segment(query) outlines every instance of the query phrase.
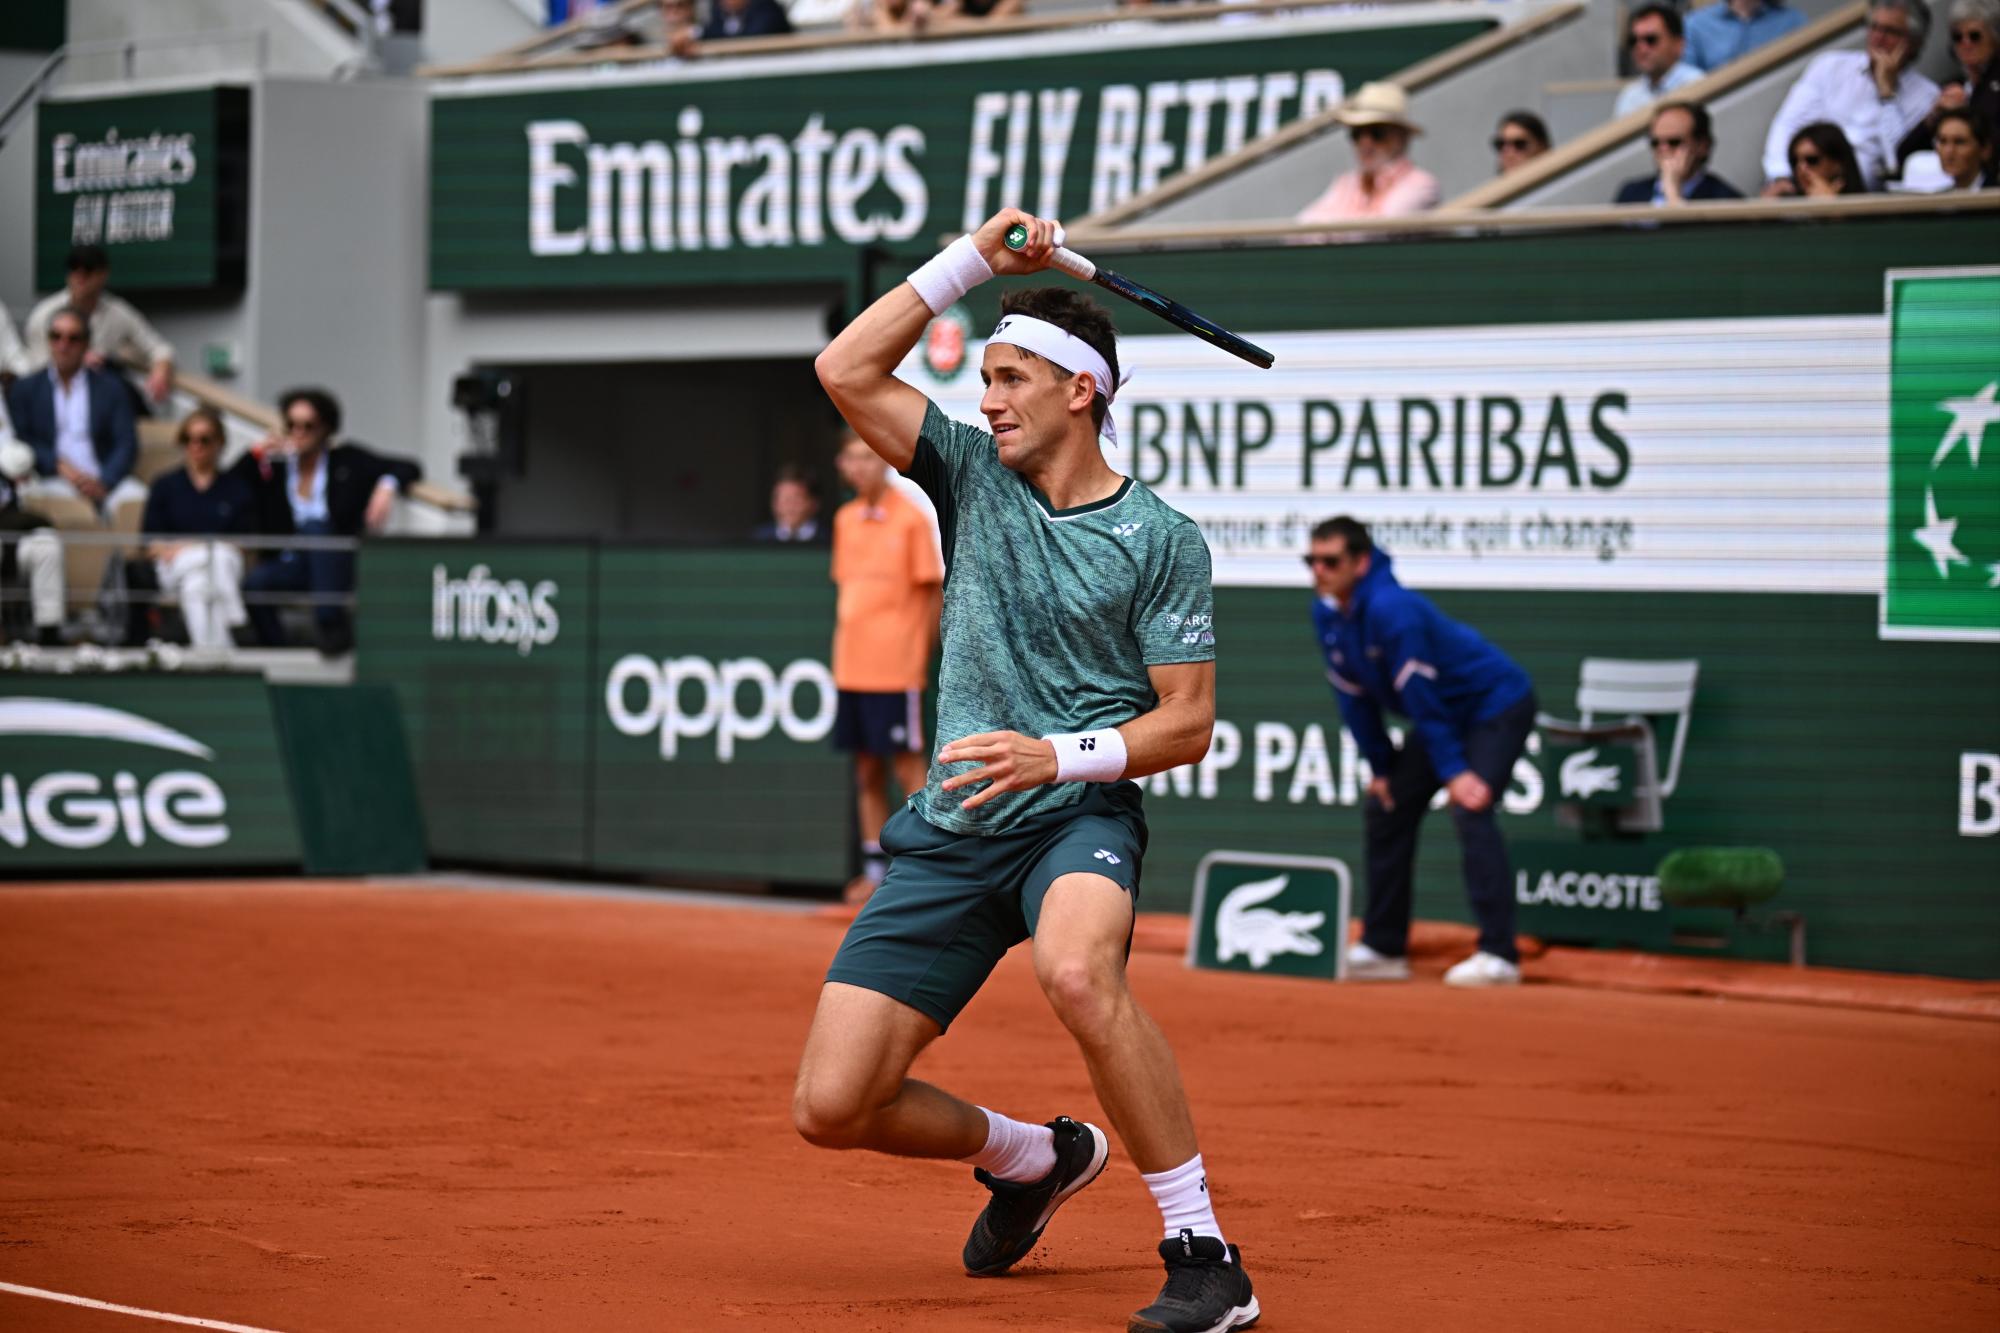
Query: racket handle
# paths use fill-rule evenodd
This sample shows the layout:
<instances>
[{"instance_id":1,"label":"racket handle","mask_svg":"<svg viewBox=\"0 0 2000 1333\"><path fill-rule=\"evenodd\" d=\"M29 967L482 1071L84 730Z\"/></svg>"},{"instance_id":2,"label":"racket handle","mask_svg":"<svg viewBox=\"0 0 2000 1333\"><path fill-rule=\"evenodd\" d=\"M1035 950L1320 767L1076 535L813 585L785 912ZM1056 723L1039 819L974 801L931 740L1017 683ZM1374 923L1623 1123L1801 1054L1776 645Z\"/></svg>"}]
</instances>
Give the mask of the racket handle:
<instances>
[{"instance_id":1,"label":"racket handle","mask_svg":"<svg viewBox=\"0 0 2000 1333\"><path fill-rule=\"evenodd\" d=\"M1090 260L1058 244L1049 260L1053 266L1085 282L1094 281L1097 271L1096 267ZM1008 231L1003 241L1009 249L1019 251L1027 243L1028 231L1024 224L1017 223ZM1059 239L1062 232L1058 229Z\"/></svg>"}]
</instances>

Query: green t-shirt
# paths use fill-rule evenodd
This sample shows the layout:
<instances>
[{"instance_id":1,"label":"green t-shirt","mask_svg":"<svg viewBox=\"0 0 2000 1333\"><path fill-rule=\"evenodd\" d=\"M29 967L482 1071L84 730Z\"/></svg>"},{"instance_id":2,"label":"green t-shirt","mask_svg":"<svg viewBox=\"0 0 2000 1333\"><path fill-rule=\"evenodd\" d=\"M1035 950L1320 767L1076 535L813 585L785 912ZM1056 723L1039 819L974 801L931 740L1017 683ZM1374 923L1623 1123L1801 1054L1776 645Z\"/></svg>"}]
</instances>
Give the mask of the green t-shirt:
<instances>
[{"instance_id":1,"label":"green t-shirt","mask_svg":"<svg viewBox=\"0 0 2000 1333\"><path fill-rule=\"evenodd\" d=\"M938 511L946 562L936 739L938 746L978 733L1005 730L1036 736L1118 726L1158 706L1147 667L1212 661L1215 655L1210 555L1197 525L1129 477L1111 498L1058 511L1025 479L1001 464L990 433L950 419L932 402L920 433L910 475L931 497ZM915 800L917 813L936 826L966 834L1000 835L1029 818L1074 804L1084 796L1082 783L1056 783L1003 795L969 812L959 806L973 791L942 792L938 784L969 766L936 764L934 750L927 786Z\"/></svg>"}]
</instances>

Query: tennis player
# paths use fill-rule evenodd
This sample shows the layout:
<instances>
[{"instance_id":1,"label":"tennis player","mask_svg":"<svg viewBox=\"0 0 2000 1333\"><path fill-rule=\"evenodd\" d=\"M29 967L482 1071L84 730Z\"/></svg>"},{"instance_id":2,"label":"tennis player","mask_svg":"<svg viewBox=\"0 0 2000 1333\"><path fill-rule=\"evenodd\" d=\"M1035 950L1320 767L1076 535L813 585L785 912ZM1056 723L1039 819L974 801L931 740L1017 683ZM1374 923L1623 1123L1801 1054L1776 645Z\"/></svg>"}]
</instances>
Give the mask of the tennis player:
<instances>
[{"instance_id":1,"label":"tennis player","mask_svg":"<svg viewBox=\"0 0 2000 1333\"><path fill-rule=\"evenodd\" d=\"M1054 223L1008 208L960 239L857 317L817 358L818 376L850 425L886 462L913 478L936 503L946 556L937 735L926 787L884 826L889 869L831 963L798 1073L793 1116L801 1135L818 1146L967 1161L990 1196L962 1251L968 1274L997 1277L1026 1257L1059 1207L1101 1173L1110 1147L1101 1128L1066 1117L1027 1124L907 1077L914 1058L949 1026L1011 946L1029 939L1038 983L1080 1049L1101 1105L1162 1210L1167 1281L1156 1301L1131 1316L1129 1330L1219 1333L1260 1317L1250 1280L1216 1220L1186 1098L1168 1041L1128 990L1126 968L1147 831L1136 779L1202 758L1213 729L1214 643L1210 557L1196 524L1108 465L1100 440L1118 384L1114 325L1101 306L1068 287L1009 292L982 358L984 431L955 422L893 373L934 317L991 276L1045 270L1058 234ZM1016 222L1030 231L1019 252L1002 243Z\"/></svg>"}]
</instances>

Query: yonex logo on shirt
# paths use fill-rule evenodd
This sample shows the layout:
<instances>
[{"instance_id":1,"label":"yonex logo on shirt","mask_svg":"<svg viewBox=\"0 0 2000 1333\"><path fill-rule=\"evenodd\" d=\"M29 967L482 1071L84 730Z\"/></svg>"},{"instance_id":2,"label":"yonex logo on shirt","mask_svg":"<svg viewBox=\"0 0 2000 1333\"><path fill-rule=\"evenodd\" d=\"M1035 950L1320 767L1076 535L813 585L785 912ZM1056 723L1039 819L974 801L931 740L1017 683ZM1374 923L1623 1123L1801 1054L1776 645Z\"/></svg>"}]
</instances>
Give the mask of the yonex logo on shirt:
<instances>
[{"instance_id":1,"label":"yonex logo on shirt","mask_svg":"<svg viewBox=\"0 0 2000 1333\"><path fill-rule=\"evenodd\" d=\"M1114 534L1122 537L1131 536L1141 529L1144 525L1138 521L1115 524L1112 530Z\"/></svg>"},{"instance_id":2,"label":"yonex logo on shirt","mask_svg":"<svg viewBox=\"0 0 2000 1333\"><path fill-rule=\"evenodd\" d=\"M1100 848L1094 854L1094 859L1099 859L1113 865L1121 864L1121 858L1108 850Z\"/></svg>"}]
</instances>

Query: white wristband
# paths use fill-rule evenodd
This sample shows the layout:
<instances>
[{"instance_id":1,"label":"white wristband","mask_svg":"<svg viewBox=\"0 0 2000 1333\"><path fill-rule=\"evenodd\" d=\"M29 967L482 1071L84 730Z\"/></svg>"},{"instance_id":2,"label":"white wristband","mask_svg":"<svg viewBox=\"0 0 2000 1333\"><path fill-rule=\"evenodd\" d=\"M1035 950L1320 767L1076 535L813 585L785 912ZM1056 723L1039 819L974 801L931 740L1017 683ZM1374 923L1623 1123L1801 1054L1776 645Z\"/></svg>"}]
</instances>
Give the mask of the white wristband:
<instances>
[{"instance_id":1,"label":"white wristband","mask_svg":"<svg viewBox=\"0 0 2000 1333\"><path fill-rule=\"evenodd\" d=\"M1086 732L1044 736L1055 748L1058 768L1056 781L1114 782L1123 778L1128 761L1126 746L1121 734L1113 727Z\"/></svg>"},{"instance_id":2,"label":"white wristband","mask_svg":"<svg viewBox=\"0 0 2000 1333\"><path fill-rule=\"evenodd\" d=\"M994 273L969 234L957 239L929 261L909 275L907 280L934 315L941 314L965 295L971 288L992 278Z\"/></svg>"}]
</instances>

